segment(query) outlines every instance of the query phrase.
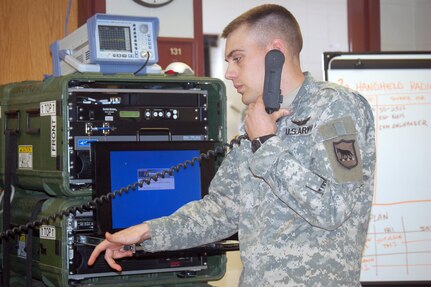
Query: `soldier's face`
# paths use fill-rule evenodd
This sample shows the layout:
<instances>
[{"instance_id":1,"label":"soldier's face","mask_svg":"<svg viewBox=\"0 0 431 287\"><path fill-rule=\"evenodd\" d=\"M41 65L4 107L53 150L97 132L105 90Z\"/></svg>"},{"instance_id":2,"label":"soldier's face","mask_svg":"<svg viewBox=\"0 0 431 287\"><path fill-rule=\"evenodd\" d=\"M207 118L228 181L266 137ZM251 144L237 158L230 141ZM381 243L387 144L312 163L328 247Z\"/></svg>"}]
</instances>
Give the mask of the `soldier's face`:
<instances>
[{"instance_id":1,"label":"soldier's face","mask_svg":"<svg viewBox=\"0 0 431 287\"><path fill-rule=\"evenodd\" d=\"M226 40L225 59L228 65L225 75L226 79L231 80L238 93L242 95L242 102L247 105L256 101L257 97L262 96L263 91L264 75L265 70L264 63L265 55L267 51L257 40L258 35L253 35L246 26L242 26L230 33Z\"/></svg>"}]
</instances>

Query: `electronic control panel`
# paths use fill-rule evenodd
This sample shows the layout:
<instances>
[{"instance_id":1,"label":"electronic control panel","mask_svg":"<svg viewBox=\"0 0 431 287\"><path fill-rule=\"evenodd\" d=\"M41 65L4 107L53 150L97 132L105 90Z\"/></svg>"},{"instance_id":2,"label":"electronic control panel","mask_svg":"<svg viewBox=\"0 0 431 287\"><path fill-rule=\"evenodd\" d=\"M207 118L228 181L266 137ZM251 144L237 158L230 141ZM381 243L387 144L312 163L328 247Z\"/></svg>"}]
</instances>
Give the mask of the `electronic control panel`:
<instances>
[{"instance_id":1,"label":"electronic control panel","mask_svg":"<svg viewBox=\"0 0 431 287\"><path fill-rule=\"evenodd\" d=\"M146 68L142 70L143 74L148 67L158 62L157 37L159 26L158 18L102 14L97 14L87 20L87 23L82 26L62 39L52 43L50 48L52 56L53 66L53 76L59 76L77 72L100 72L105 74L124 73L136 73L142 67Z\"/></svg>"},{"instance_id":2,"label":"electronic control panel","mask_svg":"<svg viewBox=\"0 0 431 287\"><path fill-rule=\"evenodd\" d=\"M150 85L137 88L128 88L117 86L89 87L87 82L85 86L79 85L68 88L69 96L68 111L69 129L68 133L70 157L69 171L71 184L77 187L90 183L92 174L89 151L92 142L101 141L151 141L161 140L188 141L192 140L197 141L208 140L208 90L180 90L160 89Z\"/></svg>"}]
</instances>

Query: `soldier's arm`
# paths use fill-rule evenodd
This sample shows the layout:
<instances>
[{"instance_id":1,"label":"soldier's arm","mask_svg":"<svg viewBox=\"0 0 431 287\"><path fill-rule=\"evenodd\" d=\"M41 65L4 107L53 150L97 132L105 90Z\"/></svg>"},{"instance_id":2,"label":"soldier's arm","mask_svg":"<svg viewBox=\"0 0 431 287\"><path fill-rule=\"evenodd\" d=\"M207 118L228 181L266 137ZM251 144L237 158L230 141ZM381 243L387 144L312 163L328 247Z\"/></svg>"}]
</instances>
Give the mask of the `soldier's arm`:
<instances>
[{"instance_id":1,"label":"soldier's arm","mask_svg":"<svg viewBox=\"0 0 431 287\"><path fill-rule=\"evenodd\" d=\"M237 192L239 184L236 164L232 160L234 151L231 152L222 163L210 185L209 194L204 199L188 203L172 215L147 222L149 224L151 232L151 239L142 243L142 245L147 251L171 250L188 248L220 240L225 238L235 233L238 227L239 208L238 197L234 194Z\"/></svg>"},{"instance_id":2,"label":"soldier's arm","mask_svg":"<svg viewBox=\"0 0 431 287\"><path fill-rule=\"evenodd\" d=\"M374 171L374 165L368 163L374 159L374 125L371 112L367 109L352 112L338 113L322 121L313 133L315 144L313 150L303 151L312 153L312 162L302 162L300 158L294 157L289 151L289 147L284 144L279 137L274 137L268 140L252 157L249 164L252 171L255 175L263 177L270 186L272 191L290 208L296 212L312 225L331 230L341 225L348 217L356 204L360 204L359 199L364 197L363 191L365 182L369 181ZM345 108L345 103L339 106L335 103L330 109L339 110ZM370 191L366 189L367 203L370 199Z\"/></svg>"}]
</instances>

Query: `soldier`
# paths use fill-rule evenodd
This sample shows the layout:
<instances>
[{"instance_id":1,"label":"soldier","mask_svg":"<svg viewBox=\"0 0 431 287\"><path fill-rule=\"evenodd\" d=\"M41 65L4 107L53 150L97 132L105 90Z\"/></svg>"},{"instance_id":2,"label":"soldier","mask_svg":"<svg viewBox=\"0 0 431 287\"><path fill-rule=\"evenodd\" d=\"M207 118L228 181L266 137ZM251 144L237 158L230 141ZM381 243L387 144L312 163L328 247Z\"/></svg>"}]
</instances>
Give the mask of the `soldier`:
<instances>
[{"instance_id":1,"label":"soldier","mask_svg":"<svg viewBox=\"0 0 431 287\"><path fill-rule=\"evenodd\" d=\"M245 140L227 155L211 184L208 195L201 200L187 204L171 216L153 220L128 228L114 234L106 234L106 239L96 247L88 262L91 266L99 254L104 251L106 260L113 269L122 270L114 259L133 255L128 251L123 251L122 246L139 242L148 251L170 250L188 248L220 240L239 231L240 253L244 268L240 280L240 286L359 286L361 256L366 238L374 182L375 152L374 120L370 106L362 96L355 92L332 83L315 81L310 74L301 71L299 54L302 48L302 38L299 26L292 14L282 6L266 4L249 10L231 22L225 29L222 36L226 38L225 58L228 64L226 78L232 81L243 102L248 106L243 128L251 141ZM264 59L267 52L274 49L281 51L285 57L281 78L281 88L283 99L281 109L271 114L266 113L262 98L265 68Z\"/></svg>"}]
</instances>

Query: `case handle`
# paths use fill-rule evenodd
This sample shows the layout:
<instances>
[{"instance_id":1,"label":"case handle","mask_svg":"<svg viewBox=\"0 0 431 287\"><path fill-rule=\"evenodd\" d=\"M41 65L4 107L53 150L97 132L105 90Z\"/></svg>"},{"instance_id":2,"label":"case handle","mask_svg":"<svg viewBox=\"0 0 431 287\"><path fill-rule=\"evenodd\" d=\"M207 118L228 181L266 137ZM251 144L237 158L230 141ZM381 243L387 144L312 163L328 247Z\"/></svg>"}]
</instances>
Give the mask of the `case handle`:
<instances>
[{"instance_id":1,"label":"case handle","mask_svg":"<svg viewBox=\"0 0 431 287\"><path fill-rule=\"evenodd\" d=\"M40 108L32 108L34 109L30 109L26 110L26 132L27 134L38 135L40 134L40 128L30 128L30 117L40 116Z\"/></svg>"},{"instance_id":2,"label":"case handle","mask_svg":"<svg viewBox=\"0 0 431 287\"><path fill-rule=\"evenodd\" d=\"M18 134L20 131L20 118L21 118L19 110L10 110L5 112L4 131L12 132L16 134ZM8 126L8 119L13 118L17 117L17 128L15 129L10 129Z\"/></svg>"},{"instance_id":3,"label":"case handle","mask_svg":"<svg viewBox=\"0 0 431 287\"><path fill-rule=\"evenodd\" d=\"M136 137L136 141L140 142L140 137L142 134L143 133L165 133L168 137L168 141L172 141L172 136L171 132L169 128L140 128L137 132Z\"/></svg>"}]
</instances>

